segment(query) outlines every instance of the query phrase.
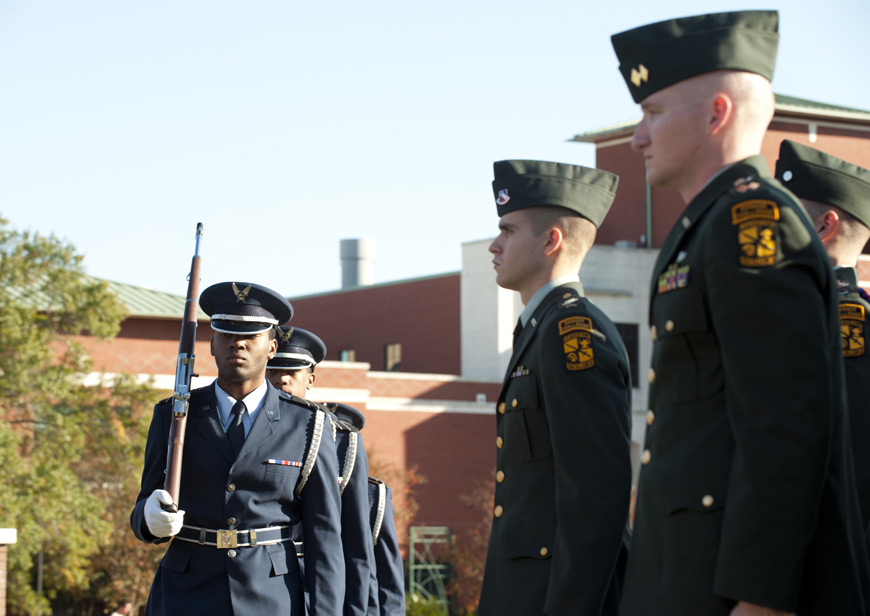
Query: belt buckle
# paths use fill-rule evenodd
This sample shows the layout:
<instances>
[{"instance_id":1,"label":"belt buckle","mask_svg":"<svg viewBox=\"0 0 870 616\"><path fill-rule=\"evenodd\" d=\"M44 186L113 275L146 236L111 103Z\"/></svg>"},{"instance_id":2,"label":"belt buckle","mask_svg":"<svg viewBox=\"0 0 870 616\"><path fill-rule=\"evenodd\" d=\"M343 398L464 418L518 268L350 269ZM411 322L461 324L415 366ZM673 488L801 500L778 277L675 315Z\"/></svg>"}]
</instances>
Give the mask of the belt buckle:
<instances>
[{"instance_id":1,"label":"belt buckle","mask_svg":"<svg viewBox=\"0 0 870 616\"><path fill-rule=\"evenodd\" d=\"M216 535L216 547L219 549L223 549L238 548L237 530L217 530Z\"/></svg>"}]
</instances>

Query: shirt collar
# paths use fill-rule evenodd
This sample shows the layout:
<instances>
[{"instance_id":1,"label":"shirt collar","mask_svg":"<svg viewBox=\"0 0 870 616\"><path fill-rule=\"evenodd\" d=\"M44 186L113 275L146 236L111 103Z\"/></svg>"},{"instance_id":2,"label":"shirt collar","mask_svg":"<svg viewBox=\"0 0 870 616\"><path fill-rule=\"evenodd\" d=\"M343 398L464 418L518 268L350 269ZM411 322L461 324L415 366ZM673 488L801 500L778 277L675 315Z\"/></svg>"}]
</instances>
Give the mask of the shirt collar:
<instances>
[{"instance_id":1,"label":"shirt collar","mask_svg":"<svg viewBox=\"0 0 870 616\"><path fill-rule=\"evenodd\" d=\"M244 421L247 430L250 428L257 414L264 404L264 399L267 392L267 384L265 380L262 384L243 398L247 411ZM219 384L215 380L215 391L219 415L221 422L225 429L228 427L231 414L231 409L237 400L231 396L221 388Z\"/></svg>"},{"instance_id":2,"label":"shirt collar","mask_svg":"<svg viewBox=\"0 0 870 616\"><path fill-rule=\"evenodd\" d=\"M575 274L571 275L566 275L549 281L540 287L531 298L525 307L520 316L524 328L534 312L549 292L555 288L562 285L573 282L579 282L579 275Z\"/></svg>"}]
</instances>

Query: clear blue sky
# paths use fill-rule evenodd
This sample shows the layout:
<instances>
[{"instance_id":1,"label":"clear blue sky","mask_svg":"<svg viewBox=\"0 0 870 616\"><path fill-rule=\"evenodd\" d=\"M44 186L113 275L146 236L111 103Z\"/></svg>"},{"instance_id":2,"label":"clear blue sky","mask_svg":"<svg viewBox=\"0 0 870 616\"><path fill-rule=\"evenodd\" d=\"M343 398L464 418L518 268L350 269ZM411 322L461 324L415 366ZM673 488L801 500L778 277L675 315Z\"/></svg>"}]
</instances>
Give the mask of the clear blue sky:
<instances>
[{"instance_id":1,"label":"clear blue sky","mask_svg":"<svg viewBox=\"0 0 870 616\"><path fill-rule=\"evenodd\" d=\"M460 269L461 243L494 236L497 220L490 190L492 161L506 158L540 158L594 166L593 146L566 142L572 135L639 116L620 77L609 40L612 33L665 18L741 8L779 8L781 44L773 86L778 93L870 110L869 45L870 3L866 0L782 0L751 6L701 0L653 2L528 1L352 2L231 1L4 0L0 4L0 213L15 227L63 237L84 253L87 272L100 277L184 295L196 221L204 222L202 286L224 280L256 281L292 296L331 290L340 287L339 239L370 236L377 241L376 283Z\"/></svg>"}]
</instances>

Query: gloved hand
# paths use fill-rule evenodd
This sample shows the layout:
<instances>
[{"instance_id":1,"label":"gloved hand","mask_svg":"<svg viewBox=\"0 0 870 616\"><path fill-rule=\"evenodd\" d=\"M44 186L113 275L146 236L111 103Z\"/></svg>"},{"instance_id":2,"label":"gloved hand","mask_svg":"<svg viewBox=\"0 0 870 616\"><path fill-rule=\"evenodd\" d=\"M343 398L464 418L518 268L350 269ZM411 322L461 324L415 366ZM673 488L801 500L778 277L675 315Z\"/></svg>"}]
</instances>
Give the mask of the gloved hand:
<instances>
[{"instance_id":1,"label":"gloved hand","mask_svg":"<svg viewBox=\"0 0 870 616\"><path fill-rule=\"evenodd\" d=\"M162 538L172 536L178 533L183 525L184 511L180 510L175 513L166 511L161 507L161 503L167 505L172 504L172 499L169 493L165 490L157 489L148 498L144 507L144 519L150 533L156 537Z\"/></svg>"}]
</instances>

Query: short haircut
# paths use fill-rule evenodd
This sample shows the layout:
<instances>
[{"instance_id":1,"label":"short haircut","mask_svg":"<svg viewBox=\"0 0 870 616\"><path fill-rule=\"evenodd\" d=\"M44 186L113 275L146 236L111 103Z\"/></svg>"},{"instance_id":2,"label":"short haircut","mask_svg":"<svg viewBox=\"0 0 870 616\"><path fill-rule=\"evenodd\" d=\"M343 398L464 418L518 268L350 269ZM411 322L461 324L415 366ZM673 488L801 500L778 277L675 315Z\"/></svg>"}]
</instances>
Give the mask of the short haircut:
<instances>
[{"instance_id":1,"label":"short haircut","mask_svg":"<svg viewBox=\"0 0 870 616\"><path fill-rule=\"evenodd\" d=\"M574 259L582 259L594 243L597 229L593 223L579 214L566 208L557 206L544 206L524 209L523 211L531 222L533 234L537 236L554 227L559 228L563 234L566 253Z\"/></svg>"},{"instance_id":2,"label":"short haircut","mask_svg":"<svg viewBox=\"0 0 870 616\"><path fill-rule=\"evenodd\" d=\"M832 210L836 212L840 219L840 224L838 233L843 240L850 244L860 244L859 249L865 245L870 237L870 229L863 223L854 216L838 207L807 199L800 199L800 200L814 224L818 223L827 211Z\"/></svg>"}]
</instances>

